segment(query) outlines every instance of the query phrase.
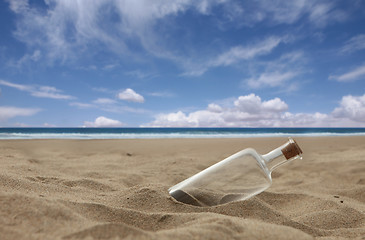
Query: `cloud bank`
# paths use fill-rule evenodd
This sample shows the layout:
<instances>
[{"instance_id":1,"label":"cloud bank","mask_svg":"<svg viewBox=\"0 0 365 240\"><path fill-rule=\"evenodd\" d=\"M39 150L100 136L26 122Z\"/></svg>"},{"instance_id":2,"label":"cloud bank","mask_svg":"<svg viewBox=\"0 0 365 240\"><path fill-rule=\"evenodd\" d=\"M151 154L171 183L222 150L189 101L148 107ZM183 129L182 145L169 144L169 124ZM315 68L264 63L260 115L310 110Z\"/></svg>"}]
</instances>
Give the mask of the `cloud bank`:
<instances>
[{"instance_id":1,"label":"cloud bank","mask_svg":"<svg viewBox=\"0 0 365 240\"><path fill-rule=\"evenodd\" d=\"M365 95L361 96L346 96L342 98L340 105L330 114L315 112L317 113L290 113L288 104L283 101L279 98L276 98L264 101L258 96L253 93L248 95L239 97L233 101L230 107L223 107L214 103L209 104L206 109L191 112L187 114L181 111L157 115L154 121L142 126L157 127L347 127L352 126L365 127Z\"/></svg>"}]
</instances>

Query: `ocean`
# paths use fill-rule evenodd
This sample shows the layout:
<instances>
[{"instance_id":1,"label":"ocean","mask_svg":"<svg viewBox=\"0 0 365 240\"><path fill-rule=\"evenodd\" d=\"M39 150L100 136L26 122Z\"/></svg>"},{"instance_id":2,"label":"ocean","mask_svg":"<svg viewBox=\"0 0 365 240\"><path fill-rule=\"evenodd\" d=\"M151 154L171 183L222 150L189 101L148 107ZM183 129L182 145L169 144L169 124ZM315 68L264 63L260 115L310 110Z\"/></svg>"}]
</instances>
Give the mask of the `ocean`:
<instances>
[{"instance_id":1,"label":"ocean","mask_svg":"<svg viewBox=\"0 0 365 240\"><path fill-rule=\"evenodd\" d=\"M166 138L239 138L262 137L317 136L365 136L365 128L0 128L0 139L143 139Z\"/></svg>"}]
</instances>

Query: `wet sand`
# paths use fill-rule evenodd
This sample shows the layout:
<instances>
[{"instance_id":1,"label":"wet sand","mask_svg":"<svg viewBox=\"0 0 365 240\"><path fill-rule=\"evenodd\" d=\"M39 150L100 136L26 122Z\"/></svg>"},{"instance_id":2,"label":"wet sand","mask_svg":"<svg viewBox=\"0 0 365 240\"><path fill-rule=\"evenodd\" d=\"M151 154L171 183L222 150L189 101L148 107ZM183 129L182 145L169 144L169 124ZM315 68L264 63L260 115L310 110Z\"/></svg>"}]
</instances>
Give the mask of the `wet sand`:
<instances>
[{"instance_id":1,"label":"wet sand","mask_svg":"<svg viewBox=\"0 0 365 240\"><path fill-rule=\"evenodd\" d=\"M167 192L168 188L213 164L244 148L251 147L263 154L285 143L287 138L213 139L92 140L0 140L0 239L297 239L365 239L365 137L322 137L312 138L295 138L303 151L303 160L293 161L275 170L273 174L273 185L264 192L246 201L234 202L212 207L202 207L189 205L177 202Z\"/></svg>"}]
</instances>

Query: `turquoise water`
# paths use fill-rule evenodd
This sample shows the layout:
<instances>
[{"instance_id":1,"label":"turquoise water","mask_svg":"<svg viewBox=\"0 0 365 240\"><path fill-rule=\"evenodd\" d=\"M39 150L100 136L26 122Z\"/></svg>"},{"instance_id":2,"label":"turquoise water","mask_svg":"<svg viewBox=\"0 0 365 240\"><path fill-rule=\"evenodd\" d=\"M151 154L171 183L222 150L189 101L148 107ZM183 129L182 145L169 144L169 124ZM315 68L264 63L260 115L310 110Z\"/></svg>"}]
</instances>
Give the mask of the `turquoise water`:
<instances>
[{"instance_id":1,"label":"turquoise water","mask_svg":"<svg viewBox=\"0 0 365 240\"><path fill-rule=\"evenodd\" d=\"M0 139L112 139L169 138L229 138L252 137L275 137L298 136L352 136L361 135L365 136L365 128L0 128Z\"/></svg>"}]
</instances>

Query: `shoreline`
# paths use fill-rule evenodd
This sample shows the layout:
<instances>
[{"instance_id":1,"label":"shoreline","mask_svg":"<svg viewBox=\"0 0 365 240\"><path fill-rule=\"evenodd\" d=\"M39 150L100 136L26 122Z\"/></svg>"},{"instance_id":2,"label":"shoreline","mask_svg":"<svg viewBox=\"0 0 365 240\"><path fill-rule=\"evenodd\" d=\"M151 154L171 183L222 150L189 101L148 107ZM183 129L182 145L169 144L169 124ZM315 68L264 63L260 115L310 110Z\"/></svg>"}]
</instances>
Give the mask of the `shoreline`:
<instances>
[{"instance_id":1,"label":"shoreline","mask_svg":"<svg viewBox=\"0 0 365 240\"><path fill-rule=\"evenodd\" d=\"M4 140L11 139L101 139L172 139L219 138L255 138L278 137L306 137L339 136L365 136L365 128L0 128L0 139Z\"/></svg>"},{"instance_id":2,"label":"shoreline","mask_svg":"<svg viewBox=\"0 0 365 240\"><path fill-rule=\"evenodd\" d=\"M365 138L365 133L364 135L331 135L330 136L326 135L308 136L289 135L281 136L260 136L254 137L250 136L242 137L168 137L146 138L28 138L6 139L1 139L0 137L0 142L15 141L13 142L20 141L79 141L161 141L170 140L177 141L181 140L182 141L211 141L209 140L218 141L233 141L248 140L252 140L255 142L260 139L264 141L268 139L273 140L286 139L290 138L299 139L308 139L310 140L320 138L320 139L352 138Z\"/></svg>"},{"instance_id":3,"label":"shoreline","mask_svg":"<svg viewBox=\"0 0 365 240\"><path fill-rule=\"evenodd\" d=\"M22 138L1 138L0 136L0 141L15 140L154 140L173 139L177 140L182 139L191 139L191 140L195 139L199 140L212 139L234 139L232 140L239 139L250 139L281 138L286 138L290 137L295 138L321 138L344 137L365 137L365 133L360 133L356 134L333 134L329 135L325 134L319 135L307 134L309 135L299 134L294 134L272 135L254 135L254 136L246 134L247 136L244 135L240 136L231 136L227 135L217 136L198 136L194 137L188 136L168 137L164 136L158 137L106 137L102 138L86 137L83 138L79 137L61 137L39 138L33 138L35 137L29 138L28 137Z\"/></svg>"}]
</instances>

